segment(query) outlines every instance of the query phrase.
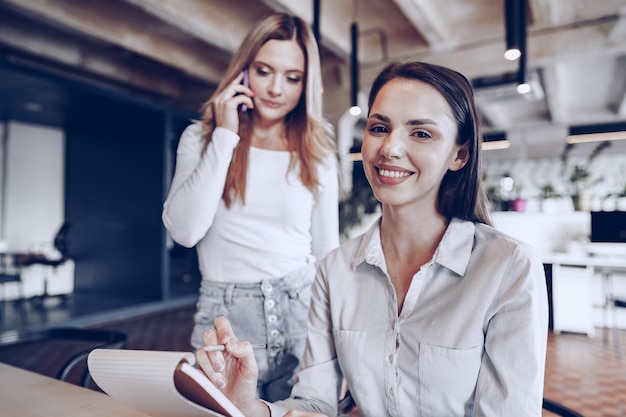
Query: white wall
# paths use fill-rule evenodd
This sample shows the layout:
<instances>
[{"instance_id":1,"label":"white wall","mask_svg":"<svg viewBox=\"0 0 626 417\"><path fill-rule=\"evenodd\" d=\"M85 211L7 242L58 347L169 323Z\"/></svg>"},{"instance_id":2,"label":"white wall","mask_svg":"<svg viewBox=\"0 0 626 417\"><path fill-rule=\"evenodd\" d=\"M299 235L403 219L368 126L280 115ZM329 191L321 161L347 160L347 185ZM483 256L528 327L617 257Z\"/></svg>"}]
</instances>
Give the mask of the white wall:
<instances>
[{"instance_id":1,"label":"white wall","mask_svg":"<svg viewBox=\"0 0 626 417\"><path fill-rule=\"evenodd\" d=\"M5 184L4 186L5 172L5 147L6 147L4 134L6 130L5 123L0 123L0 250L6 250L6 244L3 239L4 233L4 203L5 199L4 196L4 192Z\"/></svg>"},{"instance_id":2,"label":"white wall","mask_svg":"<svg viewBox=\"0 0 626 417\"><path fill-rule=\"evenodd\" d=\"M59 129L15 122L10 122L3 127L8 130L8 139L5 151L7 155L6 177L4 195L5 202L4 209L0 216L4 223L4 234L0 239L5 241L9 251L28 251L34 245L51 241L64 220L64 156L65 140L63 131Z\"/></svg>"},{"instance_id":3,"label":"white wall","mask_svg":"<svg viewBox=\"0 0 626 417\"><path fill-rule=\"evenodd\" d=\"M65 138L62 130L54 128L15 122L10 122L0 125L0 134L7 133L7 141L0 148L0 175L5 174L4 182L0 182L0 202L4 201L4 205L0 205L0 221L3 222L0 228L0 240L5 251L12 252L20 252L39 251L51 248L53 238L64 220L64 158ZM43 294L45 289L50 295L67 294L73 292L74 265L71 261L56 269L35 265L22 269L23 297L30 297ZM4 298L10 300L18 297L18 288L13 282L5 285L2 293ZM2 160L3 152L7 157Z\"/></svg>"}]
</instances>

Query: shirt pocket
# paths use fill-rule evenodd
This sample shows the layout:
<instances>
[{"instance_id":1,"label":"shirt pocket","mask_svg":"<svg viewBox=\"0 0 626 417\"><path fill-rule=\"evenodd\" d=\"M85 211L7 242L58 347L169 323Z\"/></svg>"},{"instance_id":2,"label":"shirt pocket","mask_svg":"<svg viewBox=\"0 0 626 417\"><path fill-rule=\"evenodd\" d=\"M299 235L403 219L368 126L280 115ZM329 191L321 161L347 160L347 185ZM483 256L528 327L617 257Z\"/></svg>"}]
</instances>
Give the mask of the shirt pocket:
<instances>
[{"instance_id":1,"label":"shirt pocket","mask_svg":"<svg viewBox=\"0 0 626 417\"><path fill-rule=\"evenodd\" d=\"M466 406L471 403L481 365L483 346L479 345L468 349L454 349L420 343L418 363L418 394L420 410L426 415L465 415Z\"/></svg>"}]
</instances>

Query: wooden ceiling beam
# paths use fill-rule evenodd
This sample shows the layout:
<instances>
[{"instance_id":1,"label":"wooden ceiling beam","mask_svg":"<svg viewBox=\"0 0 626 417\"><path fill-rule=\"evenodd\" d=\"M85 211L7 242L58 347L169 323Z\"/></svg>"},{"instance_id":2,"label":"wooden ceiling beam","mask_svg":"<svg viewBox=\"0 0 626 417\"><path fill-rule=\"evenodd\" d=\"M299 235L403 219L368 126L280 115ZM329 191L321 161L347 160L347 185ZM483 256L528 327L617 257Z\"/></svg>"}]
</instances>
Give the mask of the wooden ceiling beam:
<instances>
[{"instance_id":1,"label":"wooden ceiling beam","mask_svg":"<svg viewBox=\"0 0 626 417\"><path fill-rule=\"evenodd\" d=\"M615 43L610 40L602 25L578 26L573 25L559 30L542 31L534 33L529 33L528 44L528 68L539 68L567 60L583 58L593 51L597 54L622 55L626 53L626 42L620 43ZM473 44L466 46L460 45L457 49L443 53L428 51L405 57L409 59L423 60L456 69L470 78L488 75L494 75L516 70L516 64L505 60L502 55L500 42L495 41Z\"/></svg>"},{"instance_id":2,"label":"wooden ceiling beam","mask_svg":"<svg viewBox=\"0 0 626 417\"><path fill-rule=\"evenodd\" d=\"M554 19L552 13L551 0L528 0L528 4L530 11L531 20L534 27L544 27L549 26L554 23Z\"/></svg>"},{"instance_id":3,"label":"wooden ceiling beam","mask_svg":"<svg viewBox=\"0 0 626 417\"><path fill-rule=\"evenodd\" d=\"M350 13L350 5L351 1L337 1L332 4L332 8L324 7L329 3L326 1L321 1L320 8L320 49L324 49L328 51L333 55L347 62L349 58L351 45L350 38L349 26L352 21L352 17ZM263 0L262 2L275 12L285 12L299 16L311 26L313 23L313 0L309 1L277 0Z\"/></svg>"},{"instance_id":4,"label":"wooden ceiling beam","mask_svg":"<svg viewBox=\"0 0 626 417\"><path fill-rule=\"evenodd\" d=\"M260 7L248 7L244 10L230 2L222 2L218 8L211 2L204 0L187 0L183 1L175 0L122 0L143 10L147 13L184 32L207 43L232 54L236 51L246 35L250 27L263 15L267 13L267 9Z\"/></svg>"},{"instance_id":5,"label":"wooden ceiling beam","mask_svg":"<svg viewBox=\"0 0 626 417\"><path fill-rule=\"evenodd\" d=\"M618 107L618 111L617 112L618 116L622 118L626 118L626 94L624 94Z\"/></svg>"},{"instance_id":6,"label":"wooden ceiling beam","mask_svg":"<svg viewBox=\"0 0 626 417\"><path fill-rule=\"evenodd\" d=\"M491 128L491 130L505 130L511 127L511 119L509 114L501 110L497 104L495 104L489 99L481 97L476 97L476 102L483 119L487 122L487 126Z\"/></svg>"},{"instance_id":7,"label":"wooden ceiling beam","mask_svg":"<svg viewBox=\"0 0 626 417\"><path fill-rule=\"evenodd\" d=\"M0 43L5 49L4 58L7 63L29 68L33 70L42 70L66 79L81 82L103 88L142 96L148 99L174 104L190 111L196 111L204 100L213 92L214 85L197 81L169 67L149 61L142 57L89 39L78 37L52 27L35 22L5 9L0 15Z\"/></svg>"},{"instance_id":8,"label":"wooden ceiling beam","mask_svg":"<svg viewBox=\"0 0 626 417\"><path fill-rule=\"evenodd\" d=\"M456 43L452 38L450 29L448 27L447 22L439 13L435 5L436 0L394 0L394 2L416 29L428 43L430 48L437 50L449 48L451 44Z\"/></svg>"},{"instance_id":9,"label":"wooden ceiling beam","mask_svg":"<svg viewBox=\"0 0 626 417\"><path fill-rule=\"evenodd\" d=\"M565 98L563 96L564 88L560 85L559 68L559 64L558 63L543 68L542 75L544 90L547 104L551 119L553 124L563 124L566 120Z\"/></svg>"},{"instance_id":10,"label":"wooden ceiling beam","mask_svg":"<svg viewBox=\"0 0 626 417\"><path fill-rule=\"evenodd\" d=\"M201 80L216 83L223 74L227 57L217 51L211 51L207 44L190 36L184 36L179 32L172 33L166 25L137 8L120 1L76 0L30 0L26 2L19 0L1 0L5 3L52 23L119 47L177 69Z\"/></svg>"}]
</instances>

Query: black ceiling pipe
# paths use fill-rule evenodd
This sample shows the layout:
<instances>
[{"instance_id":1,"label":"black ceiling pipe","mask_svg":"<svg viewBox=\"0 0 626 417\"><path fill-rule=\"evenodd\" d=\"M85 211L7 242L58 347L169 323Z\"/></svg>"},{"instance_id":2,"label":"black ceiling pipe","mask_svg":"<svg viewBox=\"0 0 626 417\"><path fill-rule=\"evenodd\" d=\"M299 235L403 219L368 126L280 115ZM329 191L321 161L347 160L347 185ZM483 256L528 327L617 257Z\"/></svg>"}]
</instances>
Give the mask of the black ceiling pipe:
<instances>
[{"instance_id":1,"label":"black ceiling pipe","mask_svg":"<svg viewBox=\"0 0 626 417\"><path fill-rule=\"evenodd\" d=\"M351 23L351 106L358 106L359 75L358 50L358 26L356 22Z\"/></svg>"},{"instance_id":2,"label":"black ceiling pipe","mask_svg":"<svg viewBox=\"0 0 626 417\"><path fill-rule=\"evenodd\" d=\"M313 0L313 17L312 30L317 43L319 48L321 49L321 44L320 23L320 6L321 0Z\"/></svg>"}]
</instances>

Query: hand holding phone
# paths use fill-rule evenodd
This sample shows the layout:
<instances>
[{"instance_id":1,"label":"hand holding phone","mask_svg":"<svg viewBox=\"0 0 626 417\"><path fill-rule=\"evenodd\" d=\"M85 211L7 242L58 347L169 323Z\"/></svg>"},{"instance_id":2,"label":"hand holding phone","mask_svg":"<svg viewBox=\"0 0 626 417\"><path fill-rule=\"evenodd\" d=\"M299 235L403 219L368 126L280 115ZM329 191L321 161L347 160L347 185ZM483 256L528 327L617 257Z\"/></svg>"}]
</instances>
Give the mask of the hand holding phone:
<instances>
[{"instance_id":1,"label":"hand holding phone","mask_svg":"<svg viewBox=\"0 0 626 417\"><path fill-rule=\"evenodd\" d=\"M249 79L248 70L247 68L243 70L244 74L243 79L241 84L249 88ZM243 112L247 111L248 107L244 104L240 104L238 110L239 112Z\"/></svg>"}]
</instances>

